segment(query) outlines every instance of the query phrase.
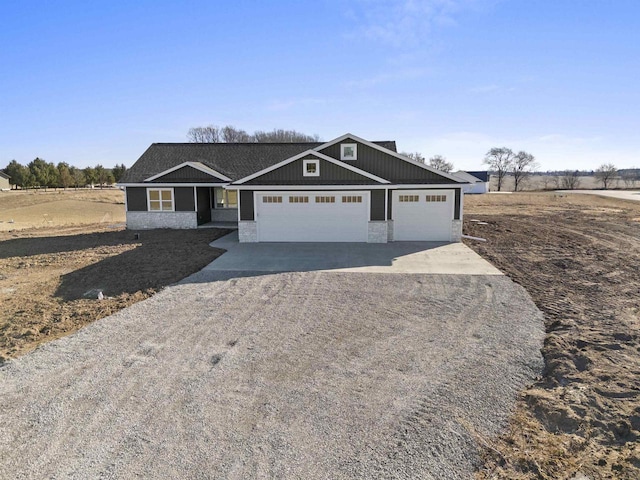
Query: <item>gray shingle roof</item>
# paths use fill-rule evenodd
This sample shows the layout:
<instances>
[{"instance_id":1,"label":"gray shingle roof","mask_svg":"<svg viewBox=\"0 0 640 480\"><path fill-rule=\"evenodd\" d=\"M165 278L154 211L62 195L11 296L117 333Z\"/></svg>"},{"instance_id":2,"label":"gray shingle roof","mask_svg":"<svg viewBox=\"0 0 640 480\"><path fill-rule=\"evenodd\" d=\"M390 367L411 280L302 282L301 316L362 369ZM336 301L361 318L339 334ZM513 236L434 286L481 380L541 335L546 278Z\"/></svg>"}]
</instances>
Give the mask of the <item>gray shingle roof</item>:
<instances>
[{"instance_id":1,"label":"gray shingle roof","mask_svg":"<svg viewBox=\"0 0 640 480\"><path fill-rule=\"evenodd\" d=\"M153 143L125 174L118 183L139 183L152 176L185 162L200 162L233 180L238 180L296 155L324 144L324 142L312 143ZM373 142L396 153L396 146L394 141Z\"/></svg>"}]
</instances>

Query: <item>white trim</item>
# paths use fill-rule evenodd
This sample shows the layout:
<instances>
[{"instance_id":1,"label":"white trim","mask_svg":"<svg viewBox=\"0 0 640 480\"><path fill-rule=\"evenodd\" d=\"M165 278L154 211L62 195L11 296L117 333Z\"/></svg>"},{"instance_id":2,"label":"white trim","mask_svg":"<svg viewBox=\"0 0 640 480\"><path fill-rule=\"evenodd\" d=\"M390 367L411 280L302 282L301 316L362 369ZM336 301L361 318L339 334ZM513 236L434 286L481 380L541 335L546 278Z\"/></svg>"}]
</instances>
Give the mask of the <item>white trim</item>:
<instances>
[{"instance_id":1,"label":"white trim","mask_svg":"<svg viewBox=\"0 0 640 480\"><path fill-rule=\"evenodd\" d=\"M229 184L228 182L222 183L159 183L130 183L116 184L117 187L134 187L157 188L184 187L223 187Z\"/></svg>"},{"instance_id":2,"label":"white trim","mask_svg":"<svg viewBox=\"0 0 640 480\"><path fill-rule=\"evenodd\" d=\"M294 190L368 190L383 189L394 190L417 189L442 189L461 188L463 185L459 184L435 184L379 185L372 184L366 185L277 185L236 185L232 184L225 186L225 189L250 190L268 190L275 191L279 190L283 191Z\"/></svg>"},{"instance_id":3,"label":"white trim","mask_svg":"<svg viewBox=\"0 0 640 480\"><path fill-rule=\"evenodd\" d=\"M340 160L343 161L356 161L357 159L357 143L346 143L342 144L341 142L340 147ZM345 154L345 149L347 148L353 148L354 153L353 157L351 157L347 158Z\"/></svg>"},{"instance_id":4,"label":"white trim","mask_svg":"<svg viewBox=\"0 0 640 480\"><path fill-rule=\"evenodd\" d=\"M389 189L385 189L384 193L385 197L385 206L384 217L384 221L388 221L388 202L389 194L388 196Z\"/></svg>"},{"instance_id":5,"label":"white trim","mask_svg":"<svg viewBox=\"0 0 640 480\"><path fill-rule=\"evenodd\" d=\"M303 176L306 177L316 177L320 176L320 161L319 159L313 160L309 159L305 159L304 161L303 159ZM307 165L308 165L313 163L316 167L316 171L313 173L308 172L307 169Z\"/></svg>"},{"instance_id":6,"label":"white trim","mask_svg":"<svg viewBox=\"0 0 640 480\"><path fill-rule=\"evenodd\" d=\"M175 171L186 166L188 166L207 174L221 179L230 182L231 180L228 176L223 175L200 162L187 161L150 177L144 180L146 182L152 181Z\"/></svg>"},{"instance_id":7,"label":"white trim","mask_svg":"<svg viewBox=\"0 0 640 480\"><path fill-rule=\"evenodd\" d=\"M425 164L409 158L373 143L351 134L348 133L315 148L313 150L319 151L324 149L337 143L339 143L347 139L350 139L368 146L375 149L383 152L412 164L436 174L452 180L457 183L467 183L465 182L460 182L460 179L452 175L432 168Z\"/></svg>"},{"instance_id":8,"label":"white trim","mask_svg":"<svg viewBox=\"0 0 640 480\"><path fill-rule=\"evenodd\" d=\"M174 188L156 188L150 187L146 189L147 203L147 212L154 213L175 212L175 193ZM162 209L162 201L163 203L161 192L160 195L160 199L159 199L161 210L151 210L150 205L151 200L150 199L150 191L160 191L158 192L167 191L171 191L171 210L166 210Z\"/></svg>"},{"instance_id":9,"label":"white trim","mask_svg":"<svg viewBox=\"0 0 640 480\"><path fill-rule=\"evenodd\" d=\"M232 182L232 186L240 185L248 181L252 180L302 158L309 155L312 155L318 158L329 162L378 182L384 184L390 184L391 182L387 180L333 158L314 150L308 150L303 152L264 169L241 179Z\"/></svg>"},{"instance_id":10,"label":"white trim","mask_svg":"<svg viewBox=\"0 0 640 480\"><path fill-rule=\"evenodd\" d=\"M198 205L197 192L197 188L193 188L194 202L194 210L197 214L198 210Z\"/></svg>"}]
</instances>

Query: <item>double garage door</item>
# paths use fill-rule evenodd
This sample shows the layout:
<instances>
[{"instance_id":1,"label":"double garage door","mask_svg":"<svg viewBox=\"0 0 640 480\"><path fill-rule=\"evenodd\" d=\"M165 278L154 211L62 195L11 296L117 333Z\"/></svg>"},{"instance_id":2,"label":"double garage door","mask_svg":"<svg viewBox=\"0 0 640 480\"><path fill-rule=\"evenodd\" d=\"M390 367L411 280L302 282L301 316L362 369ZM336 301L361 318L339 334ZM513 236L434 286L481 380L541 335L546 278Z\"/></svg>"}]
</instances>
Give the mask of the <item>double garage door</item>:
<instances>
[{"instance_id":1,"label":"double garage door","mask_svg":"<svg viewBox=\"0 0 640 480\"><path fill-rule=\"evenodd\" d=\"M455 197L453 190L434 190L430 191L422 190L395 190L392 197L393 237L395 241L451 241L451 223L453 218Z\"/></svg>"},{"instance_id":2,"label":"double garage door","mask_svg":"<svg viewBox=\"0 0 640 480\"><path fill-rule=\"evenodd\" d=\"M366 242L368 234L369 208L369 192L358 191L348 192L333 192L327 191L317 192L304 191L300 192L264 192L256 194L256 217L258 233L258 241L265 242L285 241L290 242Z\"/></svg>"}]
</instances>

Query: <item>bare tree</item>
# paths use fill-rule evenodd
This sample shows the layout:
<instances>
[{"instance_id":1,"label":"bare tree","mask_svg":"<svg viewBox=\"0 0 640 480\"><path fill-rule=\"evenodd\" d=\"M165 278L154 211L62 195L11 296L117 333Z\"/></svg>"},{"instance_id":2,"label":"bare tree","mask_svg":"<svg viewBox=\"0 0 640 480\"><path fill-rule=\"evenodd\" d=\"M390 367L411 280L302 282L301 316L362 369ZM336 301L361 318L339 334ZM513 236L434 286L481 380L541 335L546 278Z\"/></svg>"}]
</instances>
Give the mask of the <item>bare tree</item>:
<instances>
[{"instance_id":1,"label":"bare tree","mask_svg":"<svg viewBox=\"0 0 640 480\"><path fill-rule=\"evenodd\" d=\"M253 135L253 141L260 143L268 143L272 142L285 143L319 142L319 137L317 134L313 135L307 135L295 130L274 129L272 132L259 131L255 131Z\"/></svg>"},{"instance_id":2,"label":"bare tree","mask_svg":"<svg viewBox=\"0 0 640 480\"><path fill-rule=\"evenodd\" d=\"M497 190L501 192L502 183L504 178L509 170L511 169L514 157L514 153L511 149L504 147L500 148L492 148L486 155L483 163L487 164L492 171L496 174L498 181Z\"/></svg>"},{"instance_id":3,"label":"bare tree","mask_svg":"<svg viewBox=\"0 0 640 480\"><path fill-rule=\"evenodd\" d=\"M454 168L453 163L447 161L446 158L440 155L435 155L429 159L429 166L438 170L446 173L450 173Z\"/></svg>"},{"instance_id":4,"label":"bare tree","mask_svg":"<svg viewBox=\"0 0 640 480\"><path fill-rule=\"evenodd\" d=\"M619 172L621 173L621 177L624 182L626 188L634 188L639 176L638 169L632 166L632 168Z\"/></svg>"},{"instance_id":5,"label":"bare tree","mask_svg":"<svg viewBox=\"0 0 640 480\"><path fill-rule=\"evenodd\" d=\"M241 129L238 129L232 126L228 125L222 128L222 142L231 143L247 143L253 141L250 135L245 131Z\"/></svg>"},{"instance_id":6,"label":"bare tree","mask_svg":"<svg viewBox=\"0 0 640 480\"><path fill-rule=\"evenodd\" d=\"M559 177L553 174L546 174L542 176L543 189L546 190L550 190L557 189L559 186Z\"/></svg>"},{"instance_id":7,"label":"bare tree","mask_svg":"<svg viewBox=\"0 0 640 480\"><path fill-rule=\"evenodd\" d=\"M580 172L577 170L573 171L569 170L565 170L562 174L560 178L560 182L563 189L567 189L571 190L579 188L580 182L579 176Z\"/></svg>"},{"instance_id":8,"label":"bare tree","mask_svg":"<svg viewBox=\"0 0 640 480\"><path fill-rule=\"evenodd\" d=\"M196 127L190 128L187 134L188 141L192 143L292 143L319 142L320 138L317 134L313 135L307 135L293 130L275 129L271 132L261 131L256 131L252 134L231 125L220 127L214 125L210 125L205 127Z\"/></svg>"},{"instance_id":9,"label":"bare tree","mask_svg":"<svg viewBox=\"0 0 640 480\"><path fill-rule=\"evenodd\" d=\"M595 174L596 178L603 184L603 188L607 189L613 182L617 173L617 168L611 163L601 165L597 170L596 168Z\"/></svg>"},{"instance_id":10,"label":"bare tree","mask_svg":"<svg viewBox=\"0 0 640 480\"><path fill-rule=\"evenodd\" d=\"M533 155L523 151L520 151L514 156L511 167L512 167L512 172L514 179L514 191L518 191L523 185L534 169L536 169L538 165Z\"/></svg>"},{"instance_id":11,"label":"bare tree","mask_svg":"<svg viewBox=\"0 0 640 480\"><path fill-rule=\"evenodd\" d=\"M188 141L192 143L220 143L222 140L222 133L219 127L214 125L210 125L205 127L198 127L190 128L187 134Z\"/></svg>"},{"instance_id":12,"label":"bare tree","mask_svg":"<svg viewBox=\"0 0 640 480\"><path fill-rule=\"evenodd\" d=\"M420 163L425 163L425 158L421 153L417 152L410 153L406 152L402 152L401 155L402 155Z\"/></svg>"}]
</instances>

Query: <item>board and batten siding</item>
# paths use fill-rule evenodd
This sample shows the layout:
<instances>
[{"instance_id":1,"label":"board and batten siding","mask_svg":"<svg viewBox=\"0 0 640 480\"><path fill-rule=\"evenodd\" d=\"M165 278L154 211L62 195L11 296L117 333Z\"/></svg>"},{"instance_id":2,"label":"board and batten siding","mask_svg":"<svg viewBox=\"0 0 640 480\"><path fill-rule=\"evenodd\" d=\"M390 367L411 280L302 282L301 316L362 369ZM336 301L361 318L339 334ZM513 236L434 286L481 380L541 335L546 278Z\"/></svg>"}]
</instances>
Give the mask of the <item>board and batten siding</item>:
<instances>
[{"instance_id":1,"label":"board and batten siding","mask_svg":"<svg viewBox=\"0 0 640 480\"><path fill-rule=\"evenodd\" d=\"M388 180L394 183L419 184L436 184L440 183L452 184L452 180L386 153L363 144L346 138L344 141L331 145L319 152L336 159L340 161L340 154L341 144L352 143L357 143L357 160L345 160L344 162L377 176Z\"/></svg>"},{"instance_id":2,"label":"board and batten siding","mask_svg":"<svg viewBox=\"0 0 640 480\"><path fill-rule=\"evenodd\" d=\"M249 190L240 190L240 220L245 221L255 221L254 210L254 192Z\"/></svg>"},{"instance_id":3,"label":"board and batten siding","mask_svg":"<svg viewBox=\"0 0 640 480\"><path fill-rule=\"evenodd\" d=\"M174 205L175 211L195 211L194 187L174 187Z\"/></svg>"},{"instance_id":4,"label":"board and batten siding","mask_svg":"<svg viewBox=\"0 0 640 480\"><path fill-rule=\"evenodd\" d=\"M314 156L309 156L302 159L299 159L249 181L244 183L248 185L367 185L372 183L371 179L335 164L318 158ZM313 160L319 162L319 176L303 176L303 160Z\"/></svg>"},{"instance_id":5,"label":"board and batten siding","mask_svg":"<svg viewBox=\"0 0 640 480\"><path fill-rule=\"evenodd\" d=\"M455 193L454 214L454 218L455 220L459 220L461 216L461 188L457 188L459 189L455 189Z\"/></svg>"},{"instance_id":6,"label":"board and batten siding","mask_svg":"<svg viewBox=\"0 0 640 480\"><path fill-rule=\"evenodd\" d=\"M152 183L226 183L225 181L200 170L187 165L165 175L153 180Z\"/></svg>"},{"instance_id":7,"label":"board and batten siding","mask_svg":"<svg viewBox=\"0 0 640 480\"><path fill-rule=\"evenodd\" d=\"M147 196L145 187L126 187L127 211L147 211Z\"/></svg>"},{"instance_id":8,"label":"board and batten siding","mask_svg":"<svg viewBox=\"0 0 640 480\"><path fill-rule=\"evenodd\" d=\"M370 221L385 221L385 190L370 190Z\"/></svg>"}]
</instances>

